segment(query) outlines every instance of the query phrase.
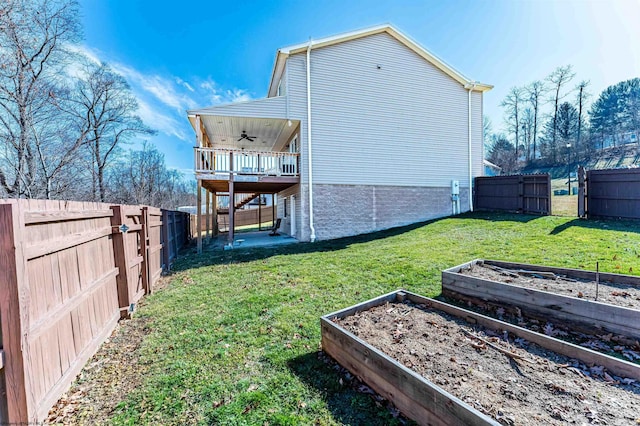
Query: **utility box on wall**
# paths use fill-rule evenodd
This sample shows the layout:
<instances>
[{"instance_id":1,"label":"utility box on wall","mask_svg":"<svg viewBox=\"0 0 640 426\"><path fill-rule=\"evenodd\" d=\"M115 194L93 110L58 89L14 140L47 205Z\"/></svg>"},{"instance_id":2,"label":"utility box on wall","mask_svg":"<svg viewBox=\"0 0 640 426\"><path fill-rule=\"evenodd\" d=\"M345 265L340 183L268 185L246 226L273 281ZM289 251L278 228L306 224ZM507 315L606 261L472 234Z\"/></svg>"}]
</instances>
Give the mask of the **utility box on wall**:
<instances>
[{"instance_id":1,"label":"utility box on wall","mask_svg":"<svg viewBox=\"0 0 640 426\"><path fill-rule=\"evenodd\" d=\"M451 185L452 195L459 195L459 181L457 180L452 180Z\"/></svg>"}]
</instances>

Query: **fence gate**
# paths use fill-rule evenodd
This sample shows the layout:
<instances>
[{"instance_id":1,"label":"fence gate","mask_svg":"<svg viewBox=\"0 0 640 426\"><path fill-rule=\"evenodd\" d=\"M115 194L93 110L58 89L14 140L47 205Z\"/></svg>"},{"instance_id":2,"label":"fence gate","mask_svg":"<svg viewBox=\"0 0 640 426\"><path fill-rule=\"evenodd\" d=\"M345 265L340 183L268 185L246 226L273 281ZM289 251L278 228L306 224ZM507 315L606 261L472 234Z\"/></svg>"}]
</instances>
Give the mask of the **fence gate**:
<instances>
[{"instance_id":1,"label":"fence gate","mask_svg":"<svg viewBox=\"0 0 640 426\"><path fill-rule=\"evenodd\" d=\"M551 179L549 174L534 174L530 175L522 175L479 177L475 177L474 204L476 210L492 210L516 212L530 214L550 215L551 211Z\"/></svg>"},{"instance_id":2,"label":"fence gate","mask_svg":"<svg viewBox=\"0 0 640 426\"><path fill-rule=\"evenodd\" d=\"M586 172L586 197L580 196L586 199L586 210L579 211L579 216L590 218L617 218L640 219L640 169L617 169L591 170Z\"/></svg>"}]
</instances>

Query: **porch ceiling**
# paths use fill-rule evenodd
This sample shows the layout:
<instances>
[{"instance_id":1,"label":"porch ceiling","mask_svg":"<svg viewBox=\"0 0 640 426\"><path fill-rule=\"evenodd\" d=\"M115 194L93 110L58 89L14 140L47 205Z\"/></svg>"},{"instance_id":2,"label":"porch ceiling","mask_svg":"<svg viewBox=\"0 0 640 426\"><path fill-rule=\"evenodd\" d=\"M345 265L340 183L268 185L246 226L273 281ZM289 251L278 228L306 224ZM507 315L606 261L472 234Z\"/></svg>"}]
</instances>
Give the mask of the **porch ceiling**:
<instances>
[{"instance_id":1,"label":"porch ceiling","mask_svg":"<svg viewBox=\"0 0 640 426\"><path fill-rule=\"evenodd\" d=\"M241 149L256 151L280 151L296 131L300 121L283 119L227 116L217 115L201 115L201 119L208 137L211 146L216 148ZM246 139L239 140L243 131L253 138L253 142Z\"/></svg>"},{"instance_id":2,"label":"porch ceiling","mask_svg":"<svg viewBox=\"0 0 640 426\"><path fill-rule=\"evenodd\" d=\"M234 193L277 193L299 183L299 179L294 177L282 177L280 178L270 178L264 179L258 182L234 182ZM219 180L202 180L202 186L208 190L214 192L229 192L229 181Z\"/></svg>"}]
</instances>

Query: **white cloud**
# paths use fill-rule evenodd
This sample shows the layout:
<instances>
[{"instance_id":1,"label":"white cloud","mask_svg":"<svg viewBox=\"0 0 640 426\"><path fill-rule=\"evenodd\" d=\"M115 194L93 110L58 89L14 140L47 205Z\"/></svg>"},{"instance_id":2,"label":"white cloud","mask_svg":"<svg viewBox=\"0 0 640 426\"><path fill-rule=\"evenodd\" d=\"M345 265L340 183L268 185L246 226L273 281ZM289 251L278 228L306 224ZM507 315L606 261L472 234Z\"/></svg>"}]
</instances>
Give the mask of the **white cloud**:
<instances>
[{"instance_id":1,"label":"white cloud","mask_svg":"<svg viewBox=\"0 0 640 426\"><path fill-rule=\"evenodd\" d=\"M237 89L232 92L233 93L232 102L244 102L249 101L253 98L245 91L240 89Z\"/></svg>"},{"instance_id":2,"label":"white cloud","mask_svg":"<svg viewBox=\"0 0 640 426\"><path fill-rule=\"evenodd\" d=\"M245 89L222 89L210 78L206 79L208 80L202 81L199 85L200 88L205 90L205 94L211 105L238 102L243 102L252 100L251 96Z\"/></svg>"},{"instance_id":3,"label":"white cloud","mask_svg":"<svg viewBox=\"0 0 640 426\"><path fill-rule=\"evenodd\" d=\"M193 138L189 136L185 129L188 125L185 115L184 122L180 121L180 122L175 118L160 111L138 97L138 112L141 119L149 126L158 131L186 142L191 143Z\"/></svg>"},{"instance_id":4,"label":"white cloud","mask_svg":"<svg viewBox=\"0 0 640 426\"><path fill-rule=\"evenodd\" d=\"M178 77L176 77L175 82L184 87L191 92L193 92L195 91L193 87L187 82Z\"/></svg>"},{"instance_id":5,"label":"white cloud","mask_svg":"<svg viewBox=\"0 0 640 426\"><path fill-rule=\"evenodd\" d=\"M161 103L177 110L178 112L183 113L188 109L195 108L198 103L188 95L179 92L179 87L185 87L182 85L176 86L176 79L166 78L156 74L146 75L131 67L120 63L115 63L111 65L114 70L122 75L127 79L134 89L140 89L154 96Z\"/></svg>"},{"instance_id":6,"label":"white cloud","mask_svg":"<svg viewBox=\"0 0 640 426\"><path fill-rule=\"evenodd\" d=\"M65 49L74 53L83 55L92 62L99 65L103 62L99 59L100 53L93 49L83 45L70 44L66 44Z\"/></svg>"}]
</instances>

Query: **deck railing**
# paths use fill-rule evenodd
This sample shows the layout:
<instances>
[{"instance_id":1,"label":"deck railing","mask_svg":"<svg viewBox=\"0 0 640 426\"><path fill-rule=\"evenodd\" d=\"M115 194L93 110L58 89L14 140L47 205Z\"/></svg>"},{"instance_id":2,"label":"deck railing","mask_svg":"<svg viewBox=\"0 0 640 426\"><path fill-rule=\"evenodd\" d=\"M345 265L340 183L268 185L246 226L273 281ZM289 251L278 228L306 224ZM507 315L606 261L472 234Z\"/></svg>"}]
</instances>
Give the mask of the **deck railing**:
<instances>
[{"instance_id":1,"label":"deck railing","mask_svg":"<svg viewBox=\"0 0 640 426\"><path fill-rule=\"evenodd\" d=\"M280 176L299 176L299 153L294 153L267 151L251 151L205 148L195 148L195 170L196 174L245 175Z\"/></svg>"}]
</instances>

